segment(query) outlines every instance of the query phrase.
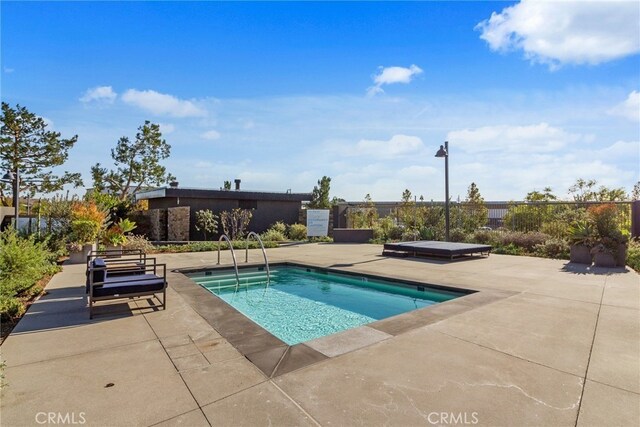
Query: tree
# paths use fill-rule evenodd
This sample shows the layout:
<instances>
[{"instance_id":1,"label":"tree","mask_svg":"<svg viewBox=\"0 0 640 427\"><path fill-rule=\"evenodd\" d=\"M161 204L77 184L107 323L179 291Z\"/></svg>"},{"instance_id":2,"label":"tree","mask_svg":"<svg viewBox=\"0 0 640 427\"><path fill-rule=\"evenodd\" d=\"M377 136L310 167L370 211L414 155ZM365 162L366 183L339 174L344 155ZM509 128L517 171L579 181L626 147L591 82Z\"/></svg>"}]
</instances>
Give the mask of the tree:
<instances>
[{"instance_id":1,"label":"tree","mask_svg":"<svg viewBox=\"0 0 640 427\"><path fill-rule=\"evenodd\" d=\"M622 201L627 200L627 195L624 188L610 188L601 185L596 191L597 180L586 180L579 178L568 190L576 202L586 202L590 201L603 202Z\"/></svg>"},{"instance_id":2,"label":"tree","mask_svg":"<svg viewBox=\"0 0 640 427\"><path fill-rule=\"evenodd\" d=\"M223 228L223 232L232 240L240 239L245 236L245 231L250 222L253 214L251 210L236 208L230 212L226 211L221 212L220 216L220 220Z\"/></svg>"},{"instance_id":3,"label":"tree","mask_svg":"<svg viewBox=\"0 0 640 427\"><path fill-rule=\"evenodd\" d=\"M410 190L406 188L402 193L400 206L396 210L396 216L399 222L407 229L413 230L417 232L423 228L425 224L425 217L427 213L427 208L424 206L418 206Z\"/></svg>"},{"instance_id":4,"label":"tree","mask_svg":"<svg viewBox=\"0 0 640 427\"><path fill-rule=\"evenodd\" d=\"M634 185L633 190L631 195L631 199L634 201L636 201L640 200L640 181L639 181Z\"/></svg>"},{"instance_id":5,"label":"tree","mask_svg":"<svg viewBox=\"0 0 640 427\"><path fill-rule=\"evenodd\" d=\"M525 201L530 202L547 202L557 200L557 196L554 195L551 187L545 187L542 192L535 190L528 193L525 197Z\"/></svg>"},{"instance_id":6,"label":"tree","mask_svg":"<svg viewBox=\"0 0 640 427\"><path fill-rule=\"evenodd\" d=\"M144 125L140 126L133 142L125 135L119 139L115 148L111 150L111 156L114 161L115 170L107 170L98 163L91 168L92 176L95 190L100 191L106 189L117 196L121 200L131 199L141 189L147 186L158 186L176 179L174 176L167 172L165 167L161 165L160 161L169 157L171 147L163 138L158 124L154 124L149 121L145 121Z\"/></svg>"},{"instance_id":7,"label":"tree","mask_svg":"<svg viewBox=\"0 0 640 427\"><path fill-rule=\"evenodd\" d=\"M472 182L469 186L467 196L462 205L464 214L462 220L462 227L468 232L472 232L478 229L478 228L486 225L488 221L488 210L476 184Z\"/></svg>"},{"instance_id":8,"label":"tree","mask_svg":"<svg viewBox=\"0 0 640 427\"><path fill-rule=\"evenodd\" d=\"M312 195L312 199L309 204L308 207L312 209L328 209L331 207L331 203L329 197L330 186L331 178L324 176L318 181L318 185L313 187Z\"/></svg>"},{"instance_id":9,"label":"tree","mask_svg":"<svg viewBox=\"0 0 640 427\"><path fill-rule=\"evenodd\" d=\"M594 200L595 194L593 190L596 184L596 180L586 180L579 178L573 185L569 187L568 191L573 197L575 202L581 202L590 201Z\"/></svg>"},{"instance_id":10,"label":"tree","mask_svg":"<svg viewBox=\"0 0 640 427\"><path fill-rule=\"evenodd\" d=\"M57 191L67 184L72 184L77 187L83 184L79 173L64 172L62 176L55 175L49 169L64 164L68 157L68 152L77 141L77 135L67 139L61 138L61 133L47 130L47 123L41 118L30 112L24 107L17 105L15 109L10 107L8 103L2 102L2 109L0 139L0 171L10 171L15 175L19 170L21 185L18 192L28 188L42 193ZM4 192L8 185L0 183L0 203L7 204Z\"/></svg>"},{"instance_id":11,"label":"tree","mask_svg":"<svg viewBox=\"0 0 640 427\"><path fill-rule=\"evenodd\" d=\"M539 230L542 224L551 220L555 214L556 209L554 208L558 205L549 204L557 199L550 187L546 187L541 191L534 190L528 193L525 197L525 205L511 203L507 212L504 217L504 226L513 231L519 231L526 232Z\"/></svg>"},{"instance_id":12,"label":"tree","mask_svg":"<svg viewBox=\"0 0 640 427\"><path fill-rule=\"evenodd\" d=\"M223 185L223 189L226 191L232 190L231 189L231 181L225 180Z\"/></svg>"},{"instance_id":13,"label":"tree","mask_svg":"<svg viewBox=\"0 0 640 427\"><path fill-rule=\"evenodd\" d=\"M619 201L623 201L627 200L627 196L626 192L624 188L609 188L605 186L600 186L596 194L596 201L608 202Z\"/></svg>"},{"instance_id":14,"label":"tree","mask_svg":"<svg viewBox=\"0 0 640 427\"><path fill-rule=\"evenodd\" d=\"M205 210L199 210L195 212L196 222L195 227L197 231L202 231L204 235L204 239L207 240L207 234L215 234L218 230L218 218L211 210L207 209Z\"/></svg>"},{"instance_id":15,"label":"tree","mask_svg":"<svg viewBox=\"0 0 640 427\"><path fill-rule=\"evenodd\" d=\"M378 213L370 194L365 195L364 202L354 209L349 208L348 213L349 220L351 228L373 228L379 219Z\"/></svg>"}]
</instances>

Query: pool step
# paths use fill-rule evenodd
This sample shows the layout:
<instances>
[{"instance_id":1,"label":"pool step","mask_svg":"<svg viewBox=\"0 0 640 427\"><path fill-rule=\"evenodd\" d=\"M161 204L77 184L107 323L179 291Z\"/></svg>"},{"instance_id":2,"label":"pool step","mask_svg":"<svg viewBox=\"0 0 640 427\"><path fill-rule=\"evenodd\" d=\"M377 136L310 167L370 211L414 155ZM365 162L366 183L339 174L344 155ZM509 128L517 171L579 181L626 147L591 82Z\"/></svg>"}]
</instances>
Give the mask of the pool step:
<instances>
[{"instance_id":1,"label":"pool step","mask_svg":"<svg viewBox=\"0 0 640 427\"><path fill-rule=\"evenodd\" d=\"M236 277L234 271L227 273L218 273L214 272L210 275L203 276L193 277L194 280L200 283L203 281L216 280L221 280L232 279L235 281ZM266 271L257 271L243 272L240 269L239 275L240 281L244 278L259 277L266 277ZM272 277L278 273L278 270L273 270L269 272Z\"/></svg>"},{"instance_id":2,"label":"pool step","mask_svg":"<svg viewBox=\"0 0 640 427\"><path fill-rule=\"evenodd\" d=\"M234 274L230 277L221 278L217 277L198 278L197 283L203 286L212 289L223 288L230 286L236 287L236 279ZM262 284L266 284L267 280L266 272L259 275L254 275L248 276L240 275L240 286ZM277 275L272 272L270 277L272 281Z\"/></svg>"}]
</instances>

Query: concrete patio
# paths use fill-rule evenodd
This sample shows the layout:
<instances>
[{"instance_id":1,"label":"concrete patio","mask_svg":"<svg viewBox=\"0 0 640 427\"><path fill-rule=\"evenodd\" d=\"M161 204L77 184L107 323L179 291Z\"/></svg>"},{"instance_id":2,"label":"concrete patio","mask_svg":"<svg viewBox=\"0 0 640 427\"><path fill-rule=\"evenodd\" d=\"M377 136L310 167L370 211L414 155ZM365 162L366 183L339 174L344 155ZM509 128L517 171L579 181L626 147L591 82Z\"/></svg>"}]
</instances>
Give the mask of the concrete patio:
<instances>
[{"instance_id":1,"label":"concrete patio","mask_svg":"<svg viewBox=\"0 0 640 427\"><path fill-rule=\"evenodd\" d=\"M569 265L565 261L495 255L456 262L381 257L381 245L305 244L267 250L270 261L286 261L476 290L475 299L485 299L479 306L462 298L454 305L441 304L447 314L428 314L423 326L404 329L403 323L377 322L318 343L309 343L317 359L299 369L292 365L280 375L267 375L256 359L246 357L211 325L216 312L204 312L173 285L190 286L180 273L169 273L168 310L156 312L145 300L105 304L90 321L84 298L84 265L69 265L51 280L45 296L37 300L0 348L2 359L7 365L1 403L0 424L8 426L67 424L165 426L320 425L565 425L570 426L637 425L640 419L640 276L625 269L587 269ZM215 265L215 253L160 254L157 261L167 263L169 269ZM260 262L262 253L251 250L250 261ZM230 253L224 252L223 262L230 263Z\"/></svg>"}]
</instances>

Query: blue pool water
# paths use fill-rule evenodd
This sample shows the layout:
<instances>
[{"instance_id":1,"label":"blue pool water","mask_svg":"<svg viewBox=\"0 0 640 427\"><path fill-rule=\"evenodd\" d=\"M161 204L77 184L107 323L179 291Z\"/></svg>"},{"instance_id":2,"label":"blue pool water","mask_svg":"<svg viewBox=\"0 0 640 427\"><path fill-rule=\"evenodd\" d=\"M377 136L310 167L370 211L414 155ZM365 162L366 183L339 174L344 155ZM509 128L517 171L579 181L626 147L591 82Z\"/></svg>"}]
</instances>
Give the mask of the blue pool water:
<instances>
[{"instance_id":1,"label":"blue pool water","mask_svg":"<svg viewBox=\"0 0 640 427\"><path fill-rule=\"evenodd\" d=\"M190 278L225 301L243 314L286 343L292 345L363 325L375 321L456 298L464 294L427 288L419 290L414 286L403 287L390 282L289 266L278 266L271 269L271 282L266 286L266 272L256 269L240 270L240 285L237 291L234 271L216 271L187 274Z\"/></svg>"}]
</instances>

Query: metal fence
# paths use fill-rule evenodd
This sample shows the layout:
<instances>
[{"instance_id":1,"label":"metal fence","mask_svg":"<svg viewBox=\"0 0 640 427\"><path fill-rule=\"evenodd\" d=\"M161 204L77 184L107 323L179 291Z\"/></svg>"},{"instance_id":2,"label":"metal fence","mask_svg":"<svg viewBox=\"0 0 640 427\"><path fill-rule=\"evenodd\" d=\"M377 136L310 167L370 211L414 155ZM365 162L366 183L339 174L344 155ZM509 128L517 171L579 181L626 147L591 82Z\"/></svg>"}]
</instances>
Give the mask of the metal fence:
<instances>
[{"instance_id":1,"label":"metal fence","mask_svg":"<svg viewBox=\"0 0 640 427\"><path fill-rule=\"evenodd\" d=\"M562 234L565 228L574 221L581 218L590 207L601 205L604 202L512 202L508 203L486 203L489 213L488 226L494 229L502 227L513 231L539 231L554 235ZM632 226L632 202L606 202L616 204L618 211L616 218L619 229L630 233Z\"/></svg>"},{"instance_id":2,"label":"metal fence","mask_svg":"<svg viewBox=\"0 0 640 427\"><path fill-rule=\"evenodd\" d=\"M577 219L581 218L589 207L610 203L615 204L618 209L617 222L620 229L634 236L638 235L637 230L640 226L640 213L639 202L555 202L485 202L488 214L487 222L484 226L494 229L504 228L510 230L527 232L532 231L539 231L558 236L566 232L567 226ZM450 207L451 228L462 228L465 216L474 215L473 209L463 203L451 202ZM380 217L390 216L398 222L398 209L402 207L402 202L374 202L373 204ZM360 209L361 205L347 202L339 205L334 211L338 226L348 227L348 212ZM421 207L440 212L444 219L444 202L417 202L414 206ZM632 207L634 203L638 206L634 210Z\"/></svg>"}]
</instances>

